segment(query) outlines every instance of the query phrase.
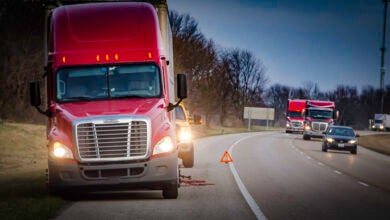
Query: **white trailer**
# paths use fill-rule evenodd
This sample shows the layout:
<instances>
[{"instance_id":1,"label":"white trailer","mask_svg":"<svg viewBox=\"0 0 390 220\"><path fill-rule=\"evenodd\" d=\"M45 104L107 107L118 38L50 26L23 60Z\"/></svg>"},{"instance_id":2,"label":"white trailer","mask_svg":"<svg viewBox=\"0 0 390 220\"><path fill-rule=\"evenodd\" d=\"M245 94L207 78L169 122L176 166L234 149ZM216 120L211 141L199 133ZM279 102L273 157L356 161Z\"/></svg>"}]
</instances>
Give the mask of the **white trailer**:
<instances>
[{"instance_id":1,"label":"white trailer","mask_svg":"<svg viewBox=\"0 0 390 220\"><path fill-rule=\"evenodd\" d=\"M372 126L372 130L383 131L385 130L390 131L390 114L375 114L374 117L374 121Z\"/></svg>"}]
</instances>

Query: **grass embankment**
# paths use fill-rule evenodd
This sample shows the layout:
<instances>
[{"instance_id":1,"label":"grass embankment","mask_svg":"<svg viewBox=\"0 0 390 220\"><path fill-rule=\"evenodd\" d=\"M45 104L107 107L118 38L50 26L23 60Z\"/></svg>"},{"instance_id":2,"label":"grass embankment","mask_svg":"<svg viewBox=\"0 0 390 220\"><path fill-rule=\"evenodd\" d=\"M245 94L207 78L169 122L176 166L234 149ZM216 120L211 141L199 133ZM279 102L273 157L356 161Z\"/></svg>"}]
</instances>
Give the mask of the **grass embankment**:
<instances>
[{"instance_id":1,"label":"grass embankment","mask_svg":"<svg viewBox=\"0 0 390 220\"><path fill-rule=\"evenodd\" d=\"M277 131L281 131L285 128L280 128L260 126L252 126L249 132L247 127L241 127L237 128L231 127L222 127L218 126L214 127L208 127L204 125L193 125L191 126L193 138L195 139L210 136L238 133L253 132L272 131L279 130Z\"/></svg>"},{"instance_id":2,"label":"grass embankment","mask_svg":"<svg viewBox=\"0 0 390 220\"><path fill-rule=\"evenodd\" d=\"M381 153L388 155L390 155L390 134L376 134L378 135L373 135L363 136L359 137L359 145L378 152Z\"/></svg>"},{"instance_id":3,"label":"grass embankment","mask_svg":"<svg viewBox=\"0 0 390 220\"><path fill-rule=\"evenodd\" d=\"M49 196L45 184L45 170L47 167L47 155L45 133L45 126L24 124L8 123L0 124L0 219L47 219L54 216L57 211L65 202L61 199Z\"/></svg>"}]
</instances>

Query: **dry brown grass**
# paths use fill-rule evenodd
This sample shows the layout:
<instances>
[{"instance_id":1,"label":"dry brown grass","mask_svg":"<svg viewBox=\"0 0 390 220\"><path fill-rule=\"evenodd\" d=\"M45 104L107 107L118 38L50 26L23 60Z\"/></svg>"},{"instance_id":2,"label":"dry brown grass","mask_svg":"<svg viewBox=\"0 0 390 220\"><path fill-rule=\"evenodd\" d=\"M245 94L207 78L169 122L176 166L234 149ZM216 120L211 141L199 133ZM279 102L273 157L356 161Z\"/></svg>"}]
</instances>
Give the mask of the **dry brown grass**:
<instances>
[{"instance_id":1,"label":"dry brown grass","mask_svg":"<svg viewBox=\"0 0 390 220\"><path fill-rule=\"evenodd\" d=\"M64 204L64 201L58 198L49 196L45 184L46 179L45 174L45 170L47 167L47 156L45 126L38 125L11 123L0 123L0 219L47 219L53 217L61 206Z\"/></svg>"},{"instance_id":2,"label":"dry brown grass","mask_svg":"<svg viewBox=\"0 0 390 220\"><path fill-rule=\"evenodd\" d=\"M390 134L376 134L378 135L373 135L363 136L359 137L359 145L363 146L372 150L388 155L390 155Z\"/></svg>"}]
</instances>

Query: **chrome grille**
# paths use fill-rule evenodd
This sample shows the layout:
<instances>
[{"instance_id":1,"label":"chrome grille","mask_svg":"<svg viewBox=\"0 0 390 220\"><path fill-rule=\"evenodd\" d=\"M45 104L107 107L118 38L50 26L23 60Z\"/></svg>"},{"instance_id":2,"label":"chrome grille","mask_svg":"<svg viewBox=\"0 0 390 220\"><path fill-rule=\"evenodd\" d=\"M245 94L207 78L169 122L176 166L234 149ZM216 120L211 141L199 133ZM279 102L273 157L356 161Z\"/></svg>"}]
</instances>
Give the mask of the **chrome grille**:
<instances>
[{"instance_id":1,"label":"chrome grille","mask_svg":"<svg viewBox=\"0 0 390 220\"><path fill-rule=\"evenodd\" d=\"M110 123L101 123L101 121L95 122L79 123L76 127L76 142L79 155L81 160L86 161L98 161L128 159L134 159L145 158L148 153L148 127L146 121L137 121L131 120L126 122Z\"/></svg>"},{"instance_id":2,"label":"chrome grille","mask_svg":"<svg viewBox=\"0 0 390 220\"><path fill-rule=\"evenodd\" d=\"M317 122L313 122L312 125L312 130L315 131L321 131L319 132L323 131L326 131L328 123L327 125L327 123Z\"/></svg>"},{"instance_id":3,"label":"chrome grille","mask_svg":"<svg viewBox=\"0 0 390 220\"><path fill-rule=\"evenodd\" d=\"M303 127L303 122L299 121L292 121L291 123L292 127L296 128L300 128Z\"/></svg>"}]
</instances>

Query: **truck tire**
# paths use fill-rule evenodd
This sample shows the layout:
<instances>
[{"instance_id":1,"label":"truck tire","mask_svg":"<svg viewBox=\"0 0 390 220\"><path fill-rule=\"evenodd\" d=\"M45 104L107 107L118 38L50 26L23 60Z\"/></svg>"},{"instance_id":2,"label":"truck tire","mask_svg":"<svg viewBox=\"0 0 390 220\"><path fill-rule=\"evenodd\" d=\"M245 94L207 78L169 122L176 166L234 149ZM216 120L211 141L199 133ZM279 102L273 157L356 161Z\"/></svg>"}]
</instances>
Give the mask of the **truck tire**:
<instances>
[{"instance_id":1,"label":"truck tire","mask_svg":"<svg viewBox=\"0 0 390 220\"><path fill-rule=\"evenodd\" d=\"M310 140L311 139L310 136L304 134L303 137L304 140Z\"/></svg>"},{"instance_id":2,"label":"truck tire","mask_svg":"<svg viewBox=\"0 0 390 220\"><path fill-rule=\"evenodd\" d=\"M189 152L187 152L184 154L182 159L183 165L186 168L192 168L194 164L194 149L192 145L191 148Z\"/></svg>"},{"instance_id":3,"label":"truck tire","mask_svg":"<svg viewBox=\"0 0 390 220\"><path fill-rule=\"evenodd\" d=\"M288 133L292 133L292 131L287 130L284 132Z\"/></svg>"},{"instance_id":4,"label":"truck tire","mask_svg":"<svg viewBox=\"0 0 390 220\"><path fill-rule=\"evenodd\" d=\"M355 149L351 150L351 154L357 154L357 148L353 148Z\"/></svg>"},{"instance_id":5,"label":"truck tire","mask_svg":"<svg viewBox=\"0 0 390 220\"><path fill-rule=\"evenodd\" d=\"M322 146L322 150L323 152L327 152L327 148L326 145L323 144Z\"/></svg>"},{"instance_id":6,"label":"truck tire","mask_svg":"<svg viewBox=\"0 0 390 220\"><path fill-rule=\"evenodd\" d=\"M178 195L178 184L176 183L171 183L173 184L166 185L162 192L164 199L177 199Z\"/></svg>"}]
</instances>

